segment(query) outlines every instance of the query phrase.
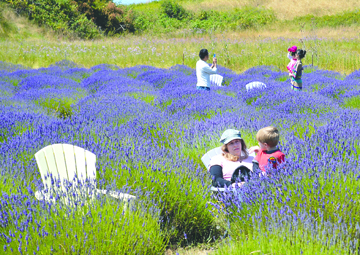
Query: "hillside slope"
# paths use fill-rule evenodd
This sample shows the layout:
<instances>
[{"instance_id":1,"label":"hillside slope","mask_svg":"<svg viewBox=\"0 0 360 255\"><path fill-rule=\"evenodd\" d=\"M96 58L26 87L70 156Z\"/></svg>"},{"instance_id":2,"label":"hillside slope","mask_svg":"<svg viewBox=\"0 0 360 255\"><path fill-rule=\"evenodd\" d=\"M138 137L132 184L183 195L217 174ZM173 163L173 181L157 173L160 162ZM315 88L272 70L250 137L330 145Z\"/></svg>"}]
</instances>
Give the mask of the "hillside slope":
<instances>
[{"instance_id":1,"label":"hillside slope","mask_svg":"<svg viewBox=\"0 0 360 255\"><path fill-rule=\"evenodd\" d=\"M360 24L360 5L357 0L351 0L344 2L339 0L327 1L300 1L295 7L293 2L286 0L221 0L217 1L193 0L164 0L141 4L131 5L130 8L136 13L134 22L136 31L149 34L157 34L173 32L192 31L199 33L217 31L215 32L254 30L259 31L263 30L282 31L285 29L289 31L312 30L319 28L331 28L354 27L358 28Z\"/></svg>"},{"instance_id":2,"label":"hillside slope","mask_svg":"<svg viewBox=\"0 0 360 255\"><path fill-rule=\"evenodd\" d=\"M30 39L43 39L47 38L48 39L55 38L55 35L52 30L37 25L30 21L25 17L16 14L15 11L6 4L0 1L0 40L6 40L13 39L17 40Z\"/></svg>"}]
</instances>

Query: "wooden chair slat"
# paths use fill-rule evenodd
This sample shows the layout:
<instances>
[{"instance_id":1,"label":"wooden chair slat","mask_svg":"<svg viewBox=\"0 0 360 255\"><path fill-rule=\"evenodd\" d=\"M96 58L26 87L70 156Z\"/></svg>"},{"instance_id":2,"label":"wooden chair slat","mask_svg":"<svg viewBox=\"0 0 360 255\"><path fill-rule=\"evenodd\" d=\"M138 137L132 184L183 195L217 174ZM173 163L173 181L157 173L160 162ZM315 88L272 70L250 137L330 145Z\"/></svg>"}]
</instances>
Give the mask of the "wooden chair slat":
<instances>
[{"instance_id":1,"label":"wooden chair slat","mask_svg":"<svg viewBox=\"0 0 360 255\"><path fill-rule=\"evenodd\" d=\"M206 168L208 168L211 158L206 154L201 158L201 159Z\"/></svg>"},{"instance_id":2,"label":"wooden chair slat","mask_svg":"<svg viewBox=\"0 0 360 255\"><path fill-rule=\"evenodd\" d=\"M85 152L86 162L87 177L88 177L94 186L96 186L96 155L91 152L86 150Z\"/></svg>"},{"instance_id":3,"label":"wooden chair slat","mask_svg":"<svg viewBox=\"0 0 360 255\"><path fill-rule=\"evenodd\" d=\"M213 85L222 86L223 76L222 76L218 74L212 74L214 75L210 75L210 83Z\"/></svg>"},{"instance_id":4,"label":"wooden chair slat","mask_svg":"<svg viewBox=\"0 0 360 255\"><path fill-rule=\"evenodd\" d=\"M48 167L46 160L45 155L43 150L39 150L35 155L35 158L40 172L43 183L46 187L47 188L49 188L51 185L51 181L48 177L47 179L46 176L49 172Z\"/></svg>"},{"instance_id":5,"label":"wooden chair slat","mask_svg":"<svg viewBox=\"0 0 360 255\"><path fill-rule=\"evenodd\" d=\"M69 181L73 181L77 173L76 166L75 157L74 146L69 144L62 144L66 163L66 164Z\"/></svg>"},{"instance_id":6,"label":"wooden chair slat","mask_svg":"<svg viewBox=\"0 0 360 255\"><path fill-rule=\"evenodd\" d=\"M87 177L86 171L85 160L85 151L84 149L77 146L74 146L75 157L76 161L76 167L79 181L80 180L85 181Z\"/></svg>"},{"instance_id":7,"label":"wooden chair slat","mask_svg":"<svg viewBox=\"0 0 360 255\"><path fill-rule=\"evenodd\" d=\"M52 174L54 178L58 178L58 174L56 162L52 146L48 146L43 149L45 157L48 167L48 172Z\"/></svg>"},{"instance_id":8,"label":"wooden chair slat","mask_svg":"<svg viewBox=\"0 0 360 255\"><path fill-rule=\"evenodd\" d=\"M68 180L67 168L66 165L64 156L64 152L62 144L55 144L53 145L52 146L54 155L56 162L58 173L60 177L62 184L63 182L63 180Z\"/></svg>"}]
</instances>

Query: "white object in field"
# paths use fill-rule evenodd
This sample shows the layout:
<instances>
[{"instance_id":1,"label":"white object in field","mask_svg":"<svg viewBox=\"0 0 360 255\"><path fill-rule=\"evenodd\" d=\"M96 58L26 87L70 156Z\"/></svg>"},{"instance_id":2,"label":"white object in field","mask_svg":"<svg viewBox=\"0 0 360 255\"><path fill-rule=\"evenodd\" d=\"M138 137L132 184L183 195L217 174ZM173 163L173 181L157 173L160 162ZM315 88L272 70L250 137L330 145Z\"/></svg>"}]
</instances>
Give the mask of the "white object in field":
<instances>
[{"instance_id":1,"label":"white object in field","mask_svg":"<svg viewBox=\"0 0 360 255\"><path fill-rule=\"evenodd\" d=\"M37 152L35 156L38 165L45 190L35 192L35 197L39 200L54 201L61 200L68 204L74 204L74 200L78 200L79 197L84 198L92 198L97 194L107 194L114 198L126 201L129 201L137 198L129 194L112 191L102 190L96 189L96 170L95 166L96 160L96 155L91 152L79 147L68 144L54 144L46 147Z\"/></svg>"},{"instance_id":2,"label":"white object in field","mask_svg":"<svg viewBox=\"0 0 360 255\"><path fill-rule=\"evenodd\" d=\"M213 85L222 86L223 76L222 76L218 74L212 74L214 75L210 75L210 81L211 85Z\"/></svg>"},{"instance_id":3,"label":"white object in field","mask_svg":"<svg viewBox=\"0 0 360 255\"><path fill-rule=\"evenodd\" d=\"M221 147L217 147L209 151L203 155L201 159L206 168L209 169L211 158L222 153ZM225 188L216 187L212 186L211 189L211 191L217 192L218 191L225 191ZM251 156L255 157L255 153L254 152L250 154L248 155Z\"/></svg>"},{"instance_id":4,"label":"white object in field","mask_svg":"<svg viewBox=\"0 0 360 255\"><path fill-rule=\"evenodd\" d=\"M253 81L255 82L251 82L247 84L246 85L246 90L248 91L254 89L261 89L266 88L266 84L263 83L258 81Z\"/></svg>"},{"instance_id":5,"label":"white object in field","mask_svg":"<svg viewBox=\"0 0 360 255\"><path fill-rule=\"evenodd\" d=\"M206 168L208 169L210 165L211 158L222 153L221 147L218 147L209 151L205 154L203 155L201 159Z\"/></svg>"}]
</instances>

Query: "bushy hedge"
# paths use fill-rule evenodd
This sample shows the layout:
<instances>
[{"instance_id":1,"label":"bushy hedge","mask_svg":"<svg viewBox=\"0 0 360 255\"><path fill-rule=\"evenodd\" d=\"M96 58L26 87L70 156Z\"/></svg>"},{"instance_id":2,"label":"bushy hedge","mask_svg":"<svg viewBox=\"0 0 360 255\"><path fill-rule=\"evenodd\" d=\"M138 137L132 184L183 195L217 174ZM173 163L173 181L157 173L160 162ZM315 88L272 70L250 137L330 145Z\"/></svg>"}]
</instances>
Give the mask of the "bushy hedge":
<instances>
[{"instance_id":1,"label":"bushy hedge","mask_svg":"<svg viewBox=\"0 0 360 255\"><path fill-rule=\"evenodd\" d=\"M187 11L175 2L169 1L165 1L161 3L161 8L158 13L150 11L137 13L134 23L136 31L153 31L157 33L162 32L166 32L178 29L209 30L216 30L225 29L238 30L252 28L256 28L260 26L265 25L276 20L276 18L273 11L260 8L246 7L225 12L210 10L212 11L202 11L198 13L192 13Z\"/></svg>"}]
</instances>

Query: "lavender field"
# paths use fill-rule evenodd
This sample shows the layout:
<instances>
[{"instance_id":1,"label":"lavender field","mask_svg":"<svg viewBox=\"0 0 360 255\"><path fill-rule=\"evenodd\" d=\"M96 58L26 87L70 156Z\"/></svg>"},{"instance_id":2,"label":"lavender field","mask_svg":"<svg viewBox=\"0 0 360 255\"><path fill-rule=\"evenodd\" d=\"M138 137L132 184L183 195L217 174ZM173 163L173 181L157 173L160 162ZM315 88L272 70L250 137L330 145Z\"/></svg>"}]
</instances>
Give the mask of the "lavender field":
<instances>
[{"instance_id":1,"label":"lavender field","mask_svg":"<svg viewBox=\"0 0 360 255\"><path fill-rule=\"evenodd\" d=\"M274 67L262 66L251 68L240 74L223 67L217 68L224 77L224 87L213 87L210 92L195 90L196 76L194 69L180 65L165 69L146 66L123 68L107 64L85 68L68 61L61 61L46 68L30 69L23 66L0 62L0 247L2 254L163 254L170 245L186 246L204 244L216 244L215 254L360 254L360 247L360 156L360 69L347 75L306 66L303 75L304 92L291 91L287 73ZM125 191L138 197L136 203L126 211L119 202L103 197L93 202L72 207L38 201L33 194L44 187L33 155L42 148L53 143L67 143L77 145L97 155L97 188ZM239 129L248 147L258 144L255 138L257 130L273 124L281 131L280 147L287 157L286 168L267 177L254 177L241 188L215 199L210 191L211 177L199 159L205 152L218 146L221 133L228 128ZM253 80L267 83L267 89L246 92L245 85Z\"/></svg>"}]
</instances>

